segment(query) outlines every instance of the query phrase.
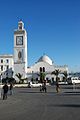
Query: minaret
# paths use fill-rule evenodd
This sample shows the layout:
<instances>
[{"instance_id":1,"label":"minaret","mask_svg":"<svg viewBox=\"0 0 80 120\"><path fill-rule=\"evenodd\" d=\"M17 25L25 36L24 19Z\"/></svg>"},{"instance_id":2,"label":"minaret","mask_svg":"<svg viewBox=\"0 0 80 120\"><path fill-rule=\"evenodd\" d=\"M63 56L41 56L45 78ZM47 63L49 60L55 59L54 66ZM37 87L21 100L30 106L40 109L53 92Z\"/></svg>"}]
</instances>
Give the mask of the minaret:
<instances>
[{"instance_id":1,"label":"minaret","mask_svg":"<svg viewBox=\"0 0 80 120\"><path fill-rule=\"evenodd\" d=\"M17 81L18 79L16 76L16 74L20 73L22 76L22 78L26 78L26 74L27 70L26 72L27 68L27 33L25 29L24 28L24 23L21 21L19 21L18 24L18 29L14 31L14 76Z\"/></svg>"}]
</instances>

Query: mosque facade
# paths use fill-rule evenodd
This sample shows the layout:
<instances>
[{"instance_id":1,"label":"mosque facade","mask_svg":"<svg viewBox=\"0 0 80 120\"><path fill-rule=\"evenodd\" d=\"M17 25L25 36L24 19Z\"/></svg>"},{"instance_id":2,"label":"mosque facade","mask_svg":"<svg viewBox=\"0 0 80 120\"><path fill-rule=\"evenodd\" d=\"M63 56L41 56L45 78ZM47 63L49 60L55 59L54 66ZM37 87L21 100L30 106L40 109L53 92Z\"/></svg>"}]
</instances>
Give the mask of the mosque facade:
<instances>
[{"instance_id":1,"label":"mosque facade","mask_svg":"<svg viewBox=\"0 0 80 120\"><path fill-rule=\"evenodd\" d=\"M55 63L46 55L42 55L44 56L41 56L37 62L33 65L31 66L27 69L27 73L28 79L32 79L33 78L35 80L40 80L40 74L39 76L40 72L40 69L44 70L42 71L45 72L45 80L48 80L53 81L54 79L54 82L56 78L54 74L51 74L53 71L58 70L61 72L59 73L64 73L66 71L68 74L68 66L66 65L61 66L55 65ZM61 80L62 78L62 76L58 76L60 77Z\"/></svg>"},{"instance_id":2,"label":"mosque facade","mask_svg":"<svg viewBox=\"0 0 80 120\"><path fill-rule=\"evenodd\" d=\"M29 67L26 66L28 66L27 63L28 59L27 58L27 33L25 29L24 28L24 23L21 21L19 21L18 24L18 29L14 30L14 53L13 55L9 55L5 54L6 55L0 55L0 77L4 78L9 77L14 77L16 81L17 80L18 82L18 79L16 75L16 74L20 73L22 76L22 78L28 78L30 81L32 78L36 79L40 79L39 75L40 71L40 69L43 69L44 70L46 74L45 79L50 80L55 79L55 76L50 74L52 73L52 72L56 70L60 70L62 72L67 71L68 73L68 66L66 65L61 66L55 65L55 63L46 55L41 56L35 64Z\"/></svg>"}]
</instances>

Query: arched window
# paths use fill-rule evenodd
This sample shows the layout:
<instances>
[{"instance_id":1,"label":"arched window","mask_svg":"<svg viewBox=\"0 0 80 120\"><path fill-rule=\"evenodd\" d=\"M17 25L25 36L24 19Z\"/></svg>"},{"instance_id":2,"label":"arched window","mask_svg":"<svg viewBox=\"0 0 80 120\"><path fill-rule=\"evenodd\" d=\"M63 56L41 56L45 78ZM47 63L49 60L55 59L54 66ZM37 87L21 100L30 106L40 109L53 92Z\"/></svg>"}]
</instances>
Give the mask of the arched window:
<instances>
[{"instance_id":1,"label":"arched window","mask_svg":"<svg viewBox=\"0 0 80 120\"><path fill-rule=\"evenodd\" d=\"M42 67L40 67L40 72L42 72Z\"/></svg>"},{"instance_id":2,"label":"arched window","mask_svg":"<svg viewBox=\"0 0 80 120\"><path fill-rule=\"evenodd\" d=\"M22 56L21 51L19 51L18 56L18 57L20 60Z\"/></svg>"},{"instance_id":3,"label":"arched window","mask_svg":"<svg viewBox=\"0 0 80 120\"><path fill-rule=\"evenodd\" d=\"M43 72L45 72L45 67L43 67Z\"/></svg>"}]
</instances>

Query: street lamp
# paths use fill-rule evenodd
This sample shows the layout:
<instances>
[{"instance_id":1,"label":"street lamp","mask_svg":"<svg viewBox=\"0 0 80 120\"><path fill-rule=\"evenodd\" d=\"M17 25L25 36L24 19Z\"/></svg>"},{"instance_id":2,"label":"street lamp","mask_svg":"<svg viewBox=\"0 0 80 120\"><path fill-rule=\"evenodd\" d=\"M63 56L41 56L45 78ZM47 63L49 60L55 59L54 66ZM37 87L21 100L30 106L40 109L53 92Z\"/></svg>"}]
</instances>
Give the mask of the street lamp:
<instances>
[{"instance_id":1,"label":"street lamp","mask_svg":"<svg viewBox=\"0 0 80 120\"><path fill-rule=\"evenodd\" d=\"M2 73L0 76L0 99L2 96Z\"/></svg>"}]
</instances>

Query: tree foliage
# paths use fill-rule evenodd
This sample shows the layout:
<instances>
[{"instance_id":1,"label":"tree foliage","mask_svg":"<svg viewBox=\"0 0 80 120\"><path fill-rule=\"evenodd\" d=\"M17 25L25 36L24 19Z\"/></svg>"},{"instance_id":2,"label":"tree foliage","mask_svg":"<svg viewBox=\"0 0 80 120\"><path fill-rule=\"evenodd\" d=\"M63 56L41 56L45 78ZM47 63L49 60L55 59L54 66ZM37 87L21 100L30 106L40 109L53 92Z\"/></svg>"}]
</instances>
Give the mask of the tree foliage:
<instances>
[{"instance_id":1,"label":"tree foliage","mask_svg":"<svg viewBox=\"0 0 80 120\"><path fill-rule=\"evenodd\" d=\"M15 75L18 77L18 78L20 82L20 83L24 83L24 80L27 80L27 78L23 78L22 79L23 75L19 73Z\"/></svg>"}]
</instances>

